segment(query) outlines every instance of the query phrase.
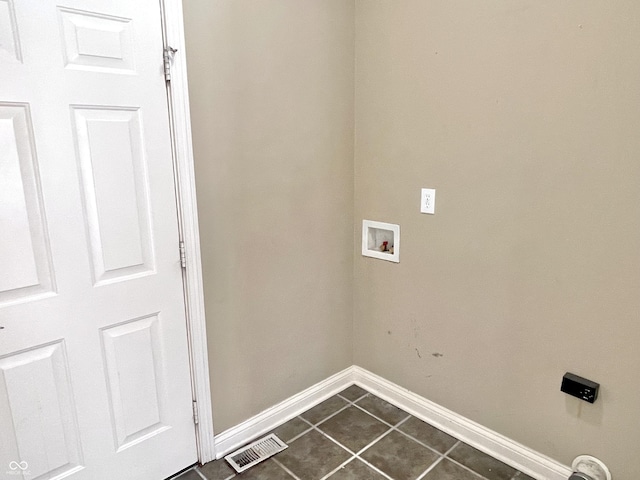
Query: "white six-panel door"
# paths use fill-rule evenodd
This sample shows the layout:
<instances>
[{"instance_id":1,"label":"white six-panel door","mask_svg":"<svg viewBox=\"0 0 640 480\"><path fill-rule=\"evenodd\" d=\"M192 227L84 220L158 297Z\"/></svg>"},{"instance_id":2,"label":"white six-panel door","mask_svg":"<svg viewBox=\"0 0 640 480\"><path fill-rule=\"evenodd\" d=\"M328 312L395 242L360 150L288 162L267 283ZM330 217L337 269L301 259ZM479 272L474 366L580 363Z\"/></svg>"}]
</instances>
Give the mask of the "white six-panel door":
<instances>
[{"instance_id":1,"label":"white six-panel door","mask_svg":"<svg viewBox=\"0 0 640 480\"><path fill-rule=\"evenodd\" d=\"M191 389L167 103L163 75L161 18L159 0L0 0L0 328L0 478L49 479L161 479L197 461L191 402Z\"/></svg>"}]
</instances>

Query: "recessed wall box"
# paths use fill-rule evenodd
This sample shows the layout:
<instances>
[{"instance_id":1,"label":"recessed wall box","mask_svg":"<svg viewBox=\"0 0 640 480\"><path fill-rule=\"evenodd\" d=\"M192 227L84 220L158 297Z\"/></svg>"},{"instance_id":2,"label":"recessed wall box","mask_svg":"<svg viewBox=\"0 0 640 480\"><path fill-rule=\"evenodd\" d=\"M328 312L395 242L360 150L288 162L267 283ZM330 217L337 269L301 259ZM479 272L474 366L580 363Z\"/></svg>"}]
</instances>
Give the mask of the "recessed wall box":
<instances>
[{"instance_id":1,"label":"recessed wall box","mask_svg":"<svg viewBox=\"0 0 640 480\"><path fill-rule=\"evenodd\" d=\"M362 235L362 255L389 261L399 263L400 243L400 229L399 225L373 221L367 220L363 220Z\"/></svg>"},{"instance_id":2,"label":"recessed wall box","mask_svg":"<svg viewBox=\"0 0 640 480\"><path fill-rule=\"evenodd\" d=\"M594 403L597 398L599 390L599 384L574 374L567 372L563 377L561 387L561 391L570 395L574 396L590 403Z\"/></svg>"}]
</instances>

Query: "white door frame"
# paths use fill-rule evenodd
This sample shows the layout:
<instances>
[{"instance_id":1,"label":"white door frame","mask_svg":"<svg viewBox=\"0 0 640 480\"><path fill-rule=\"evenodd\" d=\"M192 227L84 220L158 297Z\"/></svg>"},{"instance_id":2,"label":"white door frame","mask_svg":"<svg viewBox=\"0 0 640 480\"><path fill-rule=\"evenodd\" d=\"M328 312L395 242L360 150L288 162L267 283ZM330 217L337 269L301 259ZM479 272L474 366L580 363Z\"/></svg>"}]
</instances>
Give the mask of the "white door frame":
<instances>
[{"instance_id":1,"label":"white door frame","mask_svg":"<svg viewBox=\"0 0 640 480\"><path fill-rule=\"evenodd\" d=\"M198 421L196 427L198 458L202 464L215 459L215 445L212 416L204 300L197 207L194 162L192 144L183 17L182 0L164 0L164 19L167 45L176 49L171 66L171 87L170 106L173 116L173 127L177 183L178 206L186 255L185 292L185 303L190 351L193 393L197 406Z\"/></svg>"}]
</instances>

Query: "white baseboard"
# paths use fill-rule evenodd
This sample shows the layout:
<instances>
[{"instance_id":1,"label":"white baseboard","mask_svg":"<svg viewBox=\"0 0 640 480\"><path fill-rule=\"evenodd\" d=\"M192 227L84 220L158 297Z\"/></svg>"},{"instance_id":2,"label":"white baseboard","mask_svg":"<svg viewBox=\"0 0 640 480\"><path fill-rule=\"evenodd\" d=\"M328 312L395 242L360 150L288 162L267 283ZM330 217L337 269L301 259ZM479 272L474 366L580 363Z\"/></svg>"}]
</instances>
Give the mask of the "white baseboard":
<instances>
[{"instance_id":1,"label":"white baseboard","mask_svg":"<svg viewBox=\"0 0 640 480\"><path fill-rule=\"evenodd\" d=\"M428 400L358 366L352 366L268 409L246 421L215 436L216 457L220 458L260 436L350 386L356 384L379 397L472 446L537 479L544 480L566 480L573 473L569 467L558 462Z\"/></svg>"},{"instance_id":2,"label":"white baseboard","mask_svg":"<svg viewBox=\"0 0 640 480\"><path fill-rule=\"evenodd\" d=\"M428 423L503 462L535 478L543 480L567 480L572 472L570 468L556 461L476 423L362 368L353 366L354 383L387 401Z\"/></svg>"},{"instance_id":3,"label":"white baseboard","mask_svg":"<svg viewBox=\"0 0 640 480\"><path fill-rule=\"evenodd\" d=\"M239 424L215 436L215 444L216 458L221 458L259 436L272 430L283 423L297 416L312 407L338 393L354 383L354 367L349 367L278 404Z\"/></svg>"}]
</instances>

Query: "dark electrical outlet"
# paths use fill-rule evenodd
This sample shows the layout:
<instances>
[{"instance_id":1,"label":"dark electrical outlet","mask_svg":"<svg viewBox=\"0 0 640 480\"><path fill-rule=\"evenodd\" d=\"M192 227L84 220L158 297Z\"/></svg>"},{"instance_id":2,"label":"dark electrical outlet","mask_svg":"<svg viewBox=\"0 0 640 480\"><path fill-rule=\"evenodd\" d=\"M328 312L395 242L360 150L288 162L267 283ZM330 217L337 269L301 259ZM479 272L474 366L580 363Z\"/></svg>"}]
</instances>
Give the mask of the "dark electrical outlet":
<instances>
[{"instance_id":1,"label":"dark electrical outlet","mask_svg":"<svg viewBox=\"0 0 640 480\"><path fill-rule=\"evenodd\" d=\"M600 384L568 372L563 376L561 390L563 392L586 401L593 404L597 398Z\"/></svg>"}]
</instances>

